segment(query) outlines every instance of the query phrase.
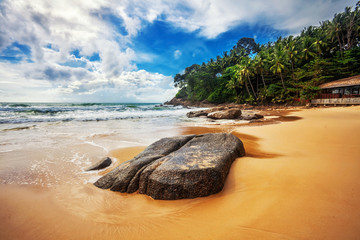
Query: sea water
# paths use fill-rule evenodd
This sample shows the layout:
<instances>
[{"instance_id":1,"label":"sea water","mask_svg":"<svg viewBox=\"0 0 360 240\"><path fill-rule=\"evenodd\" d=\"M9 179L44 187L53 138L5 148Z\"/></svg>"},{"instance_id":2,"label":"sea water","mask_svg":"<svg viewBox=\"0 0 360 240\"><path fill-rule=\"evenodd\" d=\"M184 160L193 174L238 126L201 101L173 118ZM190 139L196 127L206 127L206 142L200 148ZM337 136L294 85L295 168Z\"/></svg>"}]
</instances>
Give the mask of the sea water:
<instances>
[{"instance_id":1,"label":"sea water","mask_svg":"<svg viewBox=\"0 0 360 240\"><path fill-rule=\"evenodd\" d=\"M180 116L189 110L180 106L176 107L167 105L148 103L0 103L0 124L14 124L29 123L50 122L87 121L96 121L119 120L126 119L167 118L167 119Z\"/></svg>"},{"instance_id":2,"label":"sea water","mask_svg":"<svg viewBox=\"0 0 360 240\"><path fill-rule=\"evenodd\" d=\"M108 155L111 150L122 148L140 146L146 146L161 138L181 134L181 127L185 124L192 124L198 120L186 118L186 113L192 110L187 108L170 106L153 103L0 103L0 184L31 184L48 186L60 181L70 181L90 165Z\"/></svg>"}]
</instances>

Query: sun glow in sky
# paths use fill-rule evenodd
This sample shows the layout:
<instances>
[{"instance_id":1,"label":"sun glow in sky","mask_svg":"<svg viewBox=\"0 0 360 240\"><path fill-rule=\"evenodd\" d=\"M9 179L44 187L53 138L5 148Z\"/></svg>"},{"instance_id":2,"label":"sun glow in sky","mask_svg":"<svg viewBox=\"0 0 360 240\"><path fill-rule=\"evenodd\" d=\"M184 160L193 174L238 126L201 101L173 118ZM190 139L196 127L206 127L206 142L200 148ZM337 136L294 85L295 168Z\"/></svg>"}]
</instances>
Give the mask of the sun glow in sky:
<instances>
[{"instance_id":1,"label":"sun glow in sky","mask_svg":"<svg viewBox=\"0 0 360 240\"><path fill-rule=\"evenodd\" d=\"M0 101L32 102L36 101L51 102L75 101L80 102L163 102L172 98L178 90L173 87L173 76L194 63L200 64L229 50L243 37L254 37L257 42L264 43L275 40L280 36L299 33L305 26L318 25L319 21L331 19L335 13L343 11L346 6L355 6L356 0L198 0L51 0L0 0Z\"/></svg>"}]
</instances>

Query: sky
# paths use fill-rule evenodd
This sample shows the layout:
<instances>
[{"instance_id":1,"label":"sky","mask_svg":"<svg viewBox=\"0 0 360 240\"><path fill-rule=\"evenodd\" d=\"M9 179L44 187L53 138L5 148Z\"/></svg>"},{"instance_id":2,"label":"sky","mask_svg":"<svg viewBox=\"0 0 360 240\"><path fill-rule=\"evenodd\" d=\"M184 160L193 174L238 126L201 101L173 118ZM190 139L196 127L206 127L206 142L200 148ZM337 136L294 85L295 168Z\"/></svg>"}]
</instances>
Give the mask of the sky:
<instances>
[{"instance_id":1,"label":"sky","mask_svg":"<svg viewBox=\"0 0 360 240\"><path fill-rule=\"evenodd\" d=\"M0 0L0 102L145 102L160 103L171 99L178 90L173 85L174 74L183 72L185 68L195 63L199 64L230 50L241 37L251 37L260 43L274 41L280 36L297 35L305 26L318 25L320 21L332 19L335 13L342 12L346 6L354 6L358 0L168 0Z\"/></svg>"}]
</instances>

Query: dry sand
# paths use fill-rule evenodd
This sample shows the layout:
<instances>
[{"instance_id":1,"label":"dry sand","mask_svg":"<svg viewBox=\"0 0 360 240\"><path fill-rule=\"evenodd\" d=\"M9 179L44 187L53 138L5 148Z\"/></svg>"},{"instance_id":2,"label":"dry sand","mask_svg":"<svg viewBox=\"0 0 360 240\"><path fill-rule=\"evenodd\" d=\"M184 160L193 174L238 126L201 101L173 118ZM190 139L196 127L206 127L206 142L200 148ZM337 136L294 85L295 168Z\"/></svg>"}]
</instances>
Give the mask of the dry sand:
<instances>
[{"instance_id":1,"label":"dry sand","mask_svg":"<svg viewBox=\"0 0 360 240\"><path fill-rule=\"evenodd\" d=\"M183 128L183 134L223 131L232 132L243 140L248 156L236 160L233 164L223 191L218 194L203 198L171 201L161 201L139 194L124 194L98 189L90 184L77 183L62 185L49 189L9 185L0 185L0 239L182 239L360 239L360 107L310 109L291 113L300 120L263 126L200 128ZM144 149L139 147L112 151L113 155L118 157L120 162L130 159Z\"/></svg>"}]
</instances>

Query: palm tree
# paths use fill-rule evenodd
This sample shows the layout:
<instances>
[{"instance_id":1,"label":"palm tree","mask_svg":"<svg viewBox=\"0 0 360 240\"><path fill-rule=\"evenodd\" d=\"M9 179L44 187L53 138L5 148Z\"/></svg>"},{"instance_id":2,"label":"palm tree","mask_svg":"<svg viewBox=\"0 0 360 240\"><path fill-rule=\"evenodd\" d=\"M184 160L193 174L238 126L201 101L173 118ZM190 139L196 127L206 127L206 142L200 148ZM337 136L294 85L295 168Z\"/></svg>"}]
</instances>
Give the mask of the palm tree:
<instances>
[{"instance_id":1,"label":"palm tree","mask_svg":"<svg viewBox=\"0 0 360 240\"><path fill-rule=\"evenodd\" d=\"M285 89L285 86L283 76L282 74L285 70L285 66L284 62L285 62L284 52L280 49L276 49L272 56L273 57L272 61L272 65L270 68L271 71L275 74L279 74L280 76L283 88Z\"/></svg>"},{"instance_id":2,"label":"palm tree","mask_svg":"<svg viewBox=\"0 0 360 240\"><path fill-rule=\"evenodd\" d=\"M265 88L266 88L266 84L264 78L264 74L263 74L265 67L265 63L266 59L265 59L261 56L261 52L259 53L257 53L259 54L255 56L254 61L254 66L257 73L260 73L264 87Z\"/></svg>"},{"instance_id":3,"label":"palm tree","mask_svg":"<svg viewBox=\"0 0 360 240\"><path fill-rule=\"evenodd\" d=\"M355 11L351 11L351 7L346 7L345 10L346 11L342 14L346 15L344 17L346 28L346 36L347 42L346 47L347 49L351 49L354 45L356 41L357 36L356 31L356 25L359 20L359 9L360 8L356 7Z\"/></svg>"},{"instance_id":4,"label":"palm tree","mask_svg":"<svg viewBox=\"0 0 360 240\"><path fill-rule=\"evenodd\" d=\"M251 96L251 94L248 87L247 82L246 84L245 76L242 71L242 66L238 64L237 64L233 67L235 67L235 77L237 80L240 86L245 84L245 87L249 96Z\"/></svg>"},{"instance_id":5,"label":"palm tree","mask_svg":"<svg viewBox=\"0 0 360 240\"><path fill-rule=\"evenodd\" d=\"M304 37L302 43L302 58L306 61L307 61L311 58L315 56L315 53L313 51L312 39L309 37Z\"/></svg>"},{"instance_id":6,"label":"palm tree","mask_svg":"<svg viewBox=\"0 0 360 240\"><path fill-rule=\"evenodd\" d=\"M298 52L296 46L296 42L293 38L293 36L290 36L287 41L285 49L286 53L291 65L292 73L294 76L294 66L296 59L297 61Z\"/></svg>"},{"instance_id":7,"label":"palm tree","mask_svg":"<svg viewBox=\"0 0 360 240\"><path fill-rule=\"evenodd\" d=\"M243 57L241 67L241 71L240 71L243 76L249 81L246 82L245 82L247 86L247 82L250 84L251 88L255 98L257 98L257 95L251 82L250 76L254 75L253 74L253 71L252 62L250 57L246 56L247 57Z\"/></svg>"},{"instance_id":8,"label":"palm tree","mask_svg":"<svg viewBox=\"0 0 360 240\"><path fill-rule=\"evenodd\" d=\"M325 45L326 47L326 43L321 40L318 39L316 40L312 43L311 47L314 47L318 53L318 56L319 58L322 53L322 49Z\"/></svg>"},{"instance_id":9,"label":"palm tree","mask_svg":"<svg viewBox=\"0 0 360 240\"><path fill-rule=\"evenodd\" d=\"M335 15L332 21L330 22L329 23L328 33L331 37L332 41L334 41L336 37L336 39L339 46L339 49L341 53L341 55L344 48L345 42L340 40L343 39L342 34L343 31L342 26L343 19L342 14L335 14Z\"/></svg>"}]
</instances>

